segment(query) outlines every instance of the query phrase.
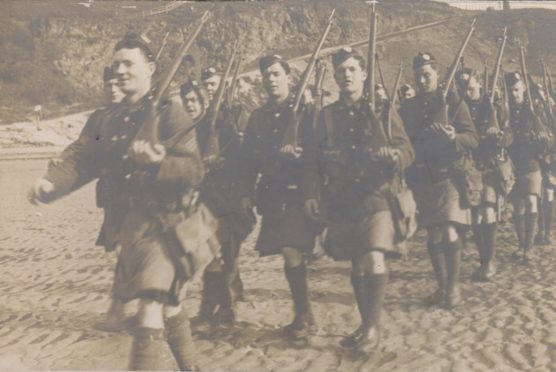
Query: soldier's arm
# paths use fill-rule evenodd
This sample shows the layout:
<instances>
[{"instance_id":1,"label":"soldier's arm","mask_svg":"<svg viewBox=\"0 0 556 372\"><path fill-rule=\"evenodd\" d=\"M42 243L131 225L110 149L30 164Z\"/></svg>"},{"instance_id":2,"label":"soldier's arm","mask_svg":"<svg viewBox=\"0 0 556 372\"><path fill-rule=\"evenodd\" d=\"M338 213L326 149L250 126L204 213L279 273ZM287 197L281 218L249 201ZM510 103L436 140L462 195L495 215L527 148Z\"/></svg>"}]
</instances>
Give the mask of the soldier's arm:
<instances>
[{"instance_id":1,"label":"soldier's arm","mask_svg":"<svg viewBox=\"0 0 556 372\"><path fill-rule=\"evenodd\" d=\"M406 169L411 165L415 158L415 153L413 147L409 138L406 132L401 118L398 114L396 110L392 110L391 113L392 117L391 118L391 142L392 146L399 150L400 154L398 161L397 166L402 171Z\"/></svg>"},{"instance_id":2,"label":"soldier's arm","mask_svg":"<svg viewBox=\"0 0 556 372\"><path fill-rule=\"evenodd\" d=\"M58 158L51 160L44 178L54 185L54 195L52 197L57 198L66 195L91 181L99 176L99 171L98 160L96 156L99 145L99 128L102 111L95 111L87 121L77 140L64 149Z\"/></svg>"},{"instance_id":3,"label":"soldier's arm","mask_svg":"<svg viewBox=\"0 0 556 372\"><path fill-rule=\"evenodd\" d=\"M190 117L185 113L180 105L174 102L171 102L160 119L163 124L161 128L161 140L169 139L177 135L181 135L185 131L189 132L181 138L178 143L168 150L166 155L160 164L156 176L156 181L161 182L178 183L193 187L199 186L203 178L204 172L203 164L200 157L194 129L192 130L193 123Z\"/></svg>"},{"instance_id":4,"label":"soldier's arm","mask_svg":"<svg viewBox=\"0 0 556 372\"><path fill-rule=\"evenodd\" d=\"M463 101L460 101L457 108L455 108L455 112L452 123L456 131L456 136L454 141L457 151L461 153L465 152L467 150L476 148L479 143L479 138L467 106Z\"/></svg>"},{"instance_id":5,"label":"soldier's arm","mask_svg":"<svg viewBox=\"0 0 556 372\"><path fill-rule=\"evenodd\" d=\"M305 137L303 155L300 160L302 161L304 171L302 176L301 185L305 200L316 199L317 200L321 182L319 160L319 148L324 145L326 140L324 126L324 109L323 109L318 120L316 127L313 130L311 122L307 127L305 131Z\"/></svg>"}]
</instances>

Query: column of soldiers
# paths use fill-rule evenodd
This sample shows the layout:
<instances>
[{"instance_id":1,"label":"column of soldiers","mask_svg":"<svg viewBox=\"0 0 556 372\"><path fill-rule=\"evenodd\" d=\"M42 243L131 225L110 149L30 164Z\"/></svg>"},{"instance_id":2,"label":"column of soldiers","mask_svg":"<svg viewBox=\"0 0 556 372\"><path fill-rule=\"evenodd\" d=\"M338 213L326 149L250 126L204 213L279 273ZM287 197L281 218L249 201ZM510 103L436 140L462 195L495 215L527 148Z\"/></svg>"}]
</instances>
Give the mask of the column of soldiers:
<instances>
[{"instance_id":1,"label":"column of soldiers","mask_svg":"<svg viewBox=\"0 0 556 372\"><path fill-rule=\"evenodd\" d=\"M215 68L204 69L200 83L190 78L180 89L182 104L168 97L159 114L159 136L168 146L135 139L137 133L148 117L156 64L150 43L137 35L128 35L115 45L111 70L124 99L119 102L114 91L106 108L94 112L80 135L29 190L30 202L51 202L97 178L97 204L106 212L98 243L118 252L110 315L114 324L106 328L113 330L134 326L130 370L158 370L169 346L180 370L197 369L189 317L182 305L186 282L202 271L203 289L198 321L230 325L236 320L235 303L244 296L238 265L239 248L256 223L254 210L263 218L255 248L261 256L282 255L294 311L293 321L282 329L291 341L307 338L316 325L309 298L306 261L324 224L328 228L323 248L332 259L352 261L351 281L362 324L339 342L343 347L373 351L380 341L380 320L388 278L386 257L399 257L394 216L389 198L392 187L404 179L412 190L419 210L419 225L427 230L427 246L438 288L426 300L427 305L452 308L461 303L460 266L465 228L472 227L482 265L472 276L481 281L490 280L496 272L496 238L500 201L508 190L499 187L494 160L503 149L515 164L516 184L508 197L512 202L519 247L526 255L532 248L542 182L540 158L551 148L547 109L526 101L524 78L519 72L506 74L508 107L501 100L493 107L486 102L477 73L466 69L458 75L460 94L450 91L442 103L440 67L431 53L417 53L412 63L416 89L407 84L400 89L400 107L390 107L386 94L371 104L364 87L368 77L365 58L354 48L343 48L332 55L334 78L340 92L338 100L318 112L309 101L302 104L299 124L299 147L293 152L282 144L293 98L289 63L274 53L260 58L259 67L268 102L248 115L240 105L215 105L214 99L226 83ZM465 202L453 171L471 158L484 178L480 204L472 207ZM198 214L200 223L214 227L195 251L184 253L183 243L196 227L176 224ZM214 116L219 146L218 159L205 158ZM139 298L138 315L132 325L123 315L123 304ZM489 121L488 110L494 110L498 126ZM552 220L547 208L544 221ZM111 75L104 78L113 85Z\"/></svg>"}]
</instances>

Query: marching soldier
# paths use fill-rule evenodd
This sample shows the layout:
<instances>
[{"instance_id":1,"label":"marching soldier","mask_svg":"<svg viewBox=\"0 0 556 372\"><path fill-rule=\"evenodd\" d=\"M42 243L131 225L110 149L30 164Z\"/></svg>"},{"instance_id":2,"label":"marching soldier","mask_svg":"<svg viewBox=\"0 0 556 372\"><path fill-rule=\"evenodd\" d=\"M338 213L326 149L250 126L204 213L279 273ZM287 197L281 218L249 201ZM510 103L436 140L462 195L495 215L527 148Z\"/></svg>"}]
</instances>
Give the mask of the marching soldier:
<instances>
[{"instance_id":1,"label":"marching soldier","mask_svg":"<svg viewBox=\"0 0 556 372\"><path fill-rule=\"evenodd\" d=\"M193 262L187 260L180 242L191 238L191 230L200 235L200 225L179 224L173 235L174 221L181 221L184 216L199 216L196 211L204 211L194 203L194 188L202 181L203 169L196 147L181 146L181 142L167 150L163 145L153 145L145 141L132 141L141 126L146 124L151 91L151 79L155 69L154 56L147 41L138 35L128 34L115 45L112 67L125 98L117 105L111 108L93 125L84 129L82 146L65 154L63 161L50 167L45 178L51 186L35 185L29 199L46 202L66 194L92 179L99 177L98 195L99 205L105 207L104 237L106 244L121 246L113 291L116 298L123 303L139 298L138 326L135 330L129 368L133 370L155 370L161 367L168 344L181 370L196 369L194 350L187 314L180 304L180 293L184 282L191 277L194 268L200 267L213 259L213 254L203 258L193 254ZM174 100L168 100L160 112L159 135L162 142L180 135L191 126L191 121ZM209 250L217 256L217 243ZM210 215L205 212L205 221L210 221Z\"/></svg>"},{"instance_id":2,"label":"marching soldier","mask_svg":"<svg viewBox=\"0 0 556 372\"><path fill-rule=\"evenodd\" d=\"M245 113L240 107L226 108L222 109L217 122L221 158L218 164L206 166L206 174L200 189L200 199L218 219L218 228L217 235L221 246L223 265L218 259L211 263L205 271L203 278L203 289L199 316L199 320L213 320L221 324L232 324L235 319L234 304L242 293L243 287L239 278L239 270L238 263L240 246L243 241L252 230L255 222L254 216L241 214L239 209L238 178L238 171L241 143L242 138L238 124L246 122ZM210 134L209 115L205 114L208 104L208 95L203 87L194 80L190 80L181 86L180 91L186 112L190 113L195 123L196 137L200 152L204 154Z\"/></svg>"},{"instance_id":3,"label":"marching soldier","mask_svg":"<svg viewBox=\"0 0 556 372\"><path fill-rule=\"evenodd\" d=\"M394 228L392 215L389 208L388 193L391 182L413 161L414 153L400 118L393 109L391 121L391 142L387 140L383 127L387 120L388 111L372 109L378 116L378 122L371 118L369 102L363 95L367 73L365 69L365 60L359 52L351 48L344 48L332 56L335 78L340 90L339 100L324 109L316 133L304 182L305 204L307 213L317 220L323 213L328 229L323 249L335 260L352 260L351 282L362 321L358 329L340 341L343 347L371 350L378 345L380 315L382 310L388 274L385 262L385 255L399 255L394 244ZM388 105L380 105L384 110Z\"/></svg>"},{"instance_id":4,"label":"marching soldier","mask_svg":"<svg viewBox=\"0 0 556 372\"><path fill-rule=\"evenodd\" d=\"M480 206L472 209L473 219L473 232L480 258L481 265L473 274L472 278L477 281L489 281L496 272L496 246L498 214L500 205L500 198L505 197L505 191L502 186L503 180L499 169L500 162L506 160L505 151L513 139L512 129L504 125L507 121L507 114L504 106L497 103L491 105L488 93L483 89L478 72L466 68L457 74L456 81L469 110L480 139L479 147L474 151L474 158L477 169L482 172L483 187ZM491 115L492 110L496 113Z\"/></svg>"},{"instance_id":5,"label":"marching soldier","mask_svg":"<svg viewBox=\"0 0 556 372\"><path fill-rule=\"evenodd\" d=\"M257 211L262 217L262 224L255 248L261 256L282 254L285 262L285 275L289 284L294 303L295 317L292 323L284 328L285 336L294 339L301 339L307 336L314 321L309 300L305 259L313 251L317 229L313 221L304 213L302 192L300 182L304 169L304 155L293 159L281 153L282 139L287 128L292 104L289 83L290 66L280 55L269 55L260 59L259 64L264 87L268 94L268 102L252 112L247 126L243 151L244 155L240 165L241 190L242 196L241 207L244 215L248 215L251 211L255 200ZM300 137L302 146L311 127L311 119L307 113L311 111L305 108L300 126ZM262 176L255 188L258 173Z\"/></svg>"},{"instance_id":6,"label":"marching soldier","mask_svg":"<svg viewBox=\"0 0 556 372\"><path fill-rule=\"evenodd\" d=\"M219 87L222 76L218 72L215 67L206 67L201 73L201 80L208 94L209 102L212 102L214 95Z\"/></svg>"},{"instance_id":7,"label":"marching soldier","mask_svg":"<svg viewBox=\"0 0 556 372\"><path fill-rule=\"evenodd\" d=\"M413 70L418 94L402 104L400 111L407 132L412 142L416 155L415 162L407 171L407 181L414 194L419 212L419 225L427 229L428 240L427 245L439 289L428 297L426 303L433 305L444 306L451 308L461 302L459 279L462 242L461 237L461 228L471 224L470 208L463 202L455 180L455 169L464 159L464 154L476 148L478 144L478 137L467 107L464 103L452 94L447 95L448 115L449 122L444 122L443 107L441 100L441 91L439 87L439 71L434 58L430 53L419 53L413 60Z\"/></svg>"},{"instance_id":8,"label":"marching soldier","mask_svg":"<svg viewBox=\"0 0 556 372\"><path fill-rule=\"evenodd\" d=\"M531 112L532 103L527 102L526 94L526 88L522 75L518 72L513 72L505 75L509 96L509 122L514 134L514 142L509 148L509 154L515 166L516 182L510 195L514 208L513 216L519 247L514 256L518 257L519 251L523 252L523 262L528 263L528 254L533 246L538 215L538 200L541 196L542 180L540 158L550 146L551 139L545 125L537 112Z\"/></svg>"}]
</instances>

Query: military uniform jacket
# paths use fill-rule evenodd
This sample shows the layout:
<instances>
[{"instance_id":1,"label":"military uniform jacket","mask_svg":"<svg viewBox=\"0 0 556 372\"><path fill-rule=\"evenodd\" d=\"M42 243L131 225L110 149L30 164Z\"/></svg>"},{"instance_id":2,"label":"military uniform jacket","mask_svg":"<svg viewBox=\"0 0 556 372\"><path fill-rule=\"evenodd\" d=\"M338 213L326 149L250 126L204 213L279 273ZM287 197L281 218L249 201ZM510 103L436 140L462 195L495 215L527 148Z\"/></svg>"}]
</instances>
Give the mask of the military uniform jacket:
<instances>
[{"instance_id":1,"label":"military uniform jacket","mask_svg":"<svg viewBox=\"0 0 556 372\"><path fill-rule=\"evenodd\" d=\"M450 176L450 170L463 155L470 152L477 147L479 142L477 133L467 106L464 102L453 94L449 94L447 98L448 110L448 119L456 132L455 141L449 141L430 130L430 126L436 121L442 123L442 114L443 108L441 103L440 90L430 94L419 94L401 104L400 112L405 128L414 148L416 156L413 165L407 170L408 182L421 176L432 177L437 180Z\"/></svg>"},{"instance_id":2,"label":"military uniform jacket","mask_svg":"<svg viewBox=\"0 0 556 372\"><path fill-rule=\"evenodd\" d=\"M97 205L105 209L105 219L98 243L112 249L117 239L120 224L132 206L154 207L166 211L177 205L182 194L189 189L198 185L202 181L203 169L196 145L185 145L185 138L172 148L167 149L167 155L160 164L145 167L133 166L123 159L131 142L146 118L146 98L131 107L124 102L107 109L95 112L88 121L78 139L64 150L59 160L51 163L45 178L54 183L58 198L99 177L97 188ZM160 138L162 142L178 135L182 135L191 125L191 121L178 103L169 100L160 113Z\"/></svg>"},{"instance_id":3,"label":"military uniform jacket","mask_svg":"<svg viewBox=\"0 0 556 372\"><path fill-rule=\"evenodd\" d=\"M325 203L334 200L342 200L350 204L345 197L349 195L356 196L360 203L364 202L359 197L369 196L384 188L393 178L411 164L414 158L413 148L396 111L392 111L391 126L391 141L386 136L387 130L383 125L388 121L384 112L377 113L380 122L371 124L369 112L366 101L361 98L354 106L349 107L340 99L322 110L307 161L308 168L305 173L304 182L305 199L318 198L319 194ZM372 153L384 146L391 146L400 150L401 154L396 164L385 164L372 159ZM373 211L378 211L388 209L386 198L379 197L374 199Z\"/></svg>"},{"instance_id":4,"label":"military uniform jacket","mask_svg":"<svg viewBox=\"0 0 556 372\"><path fill-rule=\"evenodd\" d=\"M255 198L257 209L260 214L271 213L280 208L284 209L287 204L294 204L302 202L300 185L304 170L306 160L305 151L299 159L289 159L280 153L284 134L287 128L292 107L292 101L291 96L280 104L268 103L252 112L249 119L245 135L240 167L240 195L244 197ZM304 148L311 135L311 108L306 105L302 107L301 118L298 133L299 145ZM259 173L261 176L255 194L255 187Z\"/></svg>"},{"instance_id":5,"label":"military uniform jacket","mask_svg":"<svg viewBox=\"0 0 556 372\"><path fill-rule=\"evenodd\" d=\"M514 134L514 140L512 144L509 148L509 154L515 166L516 175L521 175L540 170L540 158L547 149L534 138L540 129L535 123L535 118L526 104L518 106L510 102L509 109L509 122ZM539 123L544 129L547 129L546 124L540 116Z\"/></svg>"},{"instance_id":6,"label":"military uniform jacket","mask_svg":"<svg viewBox=\"0 0 556 372\"><path fill-rule=\"evenodd\" d=\"M466 96L464 99L468 107L472 119L479 136L480 142L478 147L474 152L474 158L476 163L479 168L491 168L495 165L492 159L500 154L500 148L507 148L513 143L513 132L511 126L505 125L508 120L508 114L504 106L495 102L493 106L498 123L500 127L501 134L499 138L492 138L486 134L487 130L495 125L492 121L490 114L490 104L487 95L478 100L471 100Z\"/></svg>"}]
</instances>

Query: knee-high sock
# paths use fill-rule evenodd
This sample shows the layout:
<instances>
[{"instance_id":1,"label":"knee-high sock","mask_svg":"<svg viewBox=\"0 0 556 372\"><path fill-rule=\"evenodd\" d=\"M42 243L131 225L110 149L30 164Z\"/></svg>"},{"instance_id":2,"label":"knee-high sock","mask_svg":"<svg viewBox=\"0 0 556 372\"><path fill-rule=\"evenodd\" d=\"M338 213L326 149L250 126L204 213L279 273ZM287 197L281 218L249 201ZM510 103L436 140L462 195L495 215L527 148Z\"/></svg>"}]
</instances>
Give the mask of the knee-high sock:
<instances>
[{"instance_id":1,"label":"knee-high sock","mask_svg":"<svg viewBox=\"0 0 556 372\"><path fill-rule=\"evenodd\" d=\"M527 250L531 249L534 243L535 232L535 228L537 221L538 213L526 213L524 217L525 232L524 239L524 248Z\"/></svg>"},{"instance_id":2,"label":"knee-high sock","mask_svg":"<svg viewBox=\"0 0 556 372\"><path fill-rule=\"evenodd\" d=\"M363 324L366 328L377 327L379 326L380 318L383 307L388 275L387 273L382 273L380 274L369 274L365 275L365 290L367 294L367 309L366 323Z\"/></svg>"},{"instance_id":3,"label":"knee-high sock","mask_svg":"<svg viewBox=\"0 0 556 372\"><path fill-rule=\"evenodd\" d=\"M166 321L167 339L168 344L179 368L182 371L195 369L195 347L191 333L189 317L184 308L180 313L171 317Z\"/></svg>"},{"instance_id":4,"label":"knee-high sock","mask_svg":"<svg viewBox=\"0 0 556 372\"><path fill-rule=\"evenodd\" d=\"M167 348L163 335L164 330L144 327L140 327L135 330L134 335L130 360L130 370L144 370L148 371L157 370L161 370L163 366L163 355Z\"/></svg>"},{"instance_id":5,"label":"knee-high sock","mask_svg":"<svg viewBox=\"0 0 556 372\"><path fill-rule=\"evenodd\" d=\"M293 268L285 266L285 275L288 281L293 300L296 317L310 314L311 312L310 304L308 296L308 289L306 267L304 263Z\"/></svg>"}]
</instances>

